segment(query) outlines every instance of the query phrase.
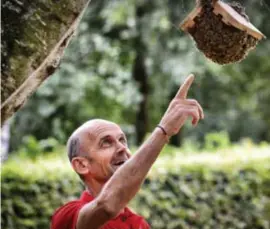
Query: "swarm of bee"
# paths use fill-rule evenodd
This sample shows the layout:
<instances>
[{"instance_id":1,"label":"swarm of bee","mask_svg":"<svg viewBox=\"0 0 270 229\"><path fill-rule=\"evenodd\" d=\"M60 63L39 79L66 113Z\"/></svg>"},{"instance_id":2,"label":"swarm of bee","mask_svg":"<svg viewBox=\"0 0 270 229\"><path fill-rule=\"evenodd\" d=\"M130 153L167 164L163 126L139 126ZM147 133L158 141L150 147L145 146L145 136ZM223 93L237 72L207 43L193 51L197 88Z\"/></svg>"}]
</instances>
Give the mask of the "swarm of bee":
<instances>
[{"instance_id":1,"label":"swarm of bee","mask_svg":"<svg viewBox=\"0 0 270 229\"><path fill-rule=\"evenodd\" d=\"M224 23L221 15L216 15L213 11L213 2L208 0L202 0L197 4L201 4L202 10L193 20L195 22L193 27L188 28L188 31L191 35L195 41L198 49L203 52L206 57L219 64L226 64L238 62L244 59L247 55L251 49L255 48L259 40L250 35L245 31L239 29L231 25ZM229 4L232 8L249 22L249 17L246 15L245 10L239 3L234 2Z\"/></svg>"}]
</instances>

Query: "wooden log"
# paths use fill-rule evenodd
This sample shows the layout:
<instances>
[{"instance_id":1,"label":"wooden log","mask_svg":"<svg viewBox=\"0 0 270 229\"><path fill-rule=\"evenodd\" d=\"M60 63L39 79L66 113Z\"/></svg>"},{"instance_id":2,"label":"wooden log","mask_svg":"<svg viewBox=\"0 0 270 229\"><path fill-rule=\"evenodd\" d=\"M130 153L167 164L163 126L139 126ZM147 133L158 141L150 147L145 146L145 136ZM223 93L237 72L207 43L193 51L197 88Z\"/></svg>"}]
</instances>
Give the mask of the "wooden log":
<instances>
[{"instance_id":1,"label":"wooden log","mask_svg":"<svg viewBox=\"0 0 270 229\"><path fill-rule=\"evenodd\" d=\"M76 29L81 18L90 1L91 0L61 0L57 1L53 0L44 1L40 0L5 0L2 4L1 8L2 18L2 35L1 44L2 48L1 57L2 61L1 66L1 125L15 112L22 107L29 96L37 89L39 85L53 73L58 66L62 57L63 53Z\"/></svg>"}]
</instances>

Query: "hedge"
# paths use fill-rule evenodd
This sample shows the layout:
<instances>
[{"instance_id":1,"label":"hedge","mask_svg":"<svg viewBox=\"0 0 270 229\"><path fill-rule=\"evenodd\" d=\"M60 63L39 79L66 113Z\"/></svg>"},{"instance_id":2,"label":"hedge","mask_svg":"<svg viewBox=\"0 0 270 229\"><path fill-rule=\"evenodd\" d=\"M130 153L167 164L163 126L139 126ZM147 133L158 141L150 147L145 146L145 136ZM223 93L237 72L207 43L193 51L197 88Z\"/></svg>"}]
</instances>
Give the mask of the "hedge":
<instances>
[{"instance_id":1,"label":"hedge","mask_svg":"<svg viewBox=\"0 0 270 229\"><path fill-rule=\"evenodd\" d=\"M190 229L195 228L210 229L236 229L240 228L251 229L270 229L270 165L269 160L262 160L242 166L238 165L234 168L226 169L222 167L218 169L205 166L180 166L160 172L157 170L146 179L142 189L132 202L131 207L146 218L153 229ZM8 163L2 168L2 195L1 229L48 229L50 224L50 218L55 209L68 201L78 197L83 187L77 177L65 162L55 162L41 161L35 163L23 161Z\"/></svg>"},{"instance_id":2,"label":"hedge","mask_svg":"<svg viewBox=\"0 0 270 229\"><path fill-rule=\"evenodd\" d=\"M266 175L270 170L266 171L264 175L252 168L246 168L232 174L221 171L213 171L205 169L195 170L191 171L187 169L167 174L154 179L147 179L143 187L134 204L147 219L151 224L152 228L159 229L176 229L180 228L187 229L195 228L232 229L248 228L253 229L258 228L270 228L270 178Z\"/></svg>"}]
</instances>

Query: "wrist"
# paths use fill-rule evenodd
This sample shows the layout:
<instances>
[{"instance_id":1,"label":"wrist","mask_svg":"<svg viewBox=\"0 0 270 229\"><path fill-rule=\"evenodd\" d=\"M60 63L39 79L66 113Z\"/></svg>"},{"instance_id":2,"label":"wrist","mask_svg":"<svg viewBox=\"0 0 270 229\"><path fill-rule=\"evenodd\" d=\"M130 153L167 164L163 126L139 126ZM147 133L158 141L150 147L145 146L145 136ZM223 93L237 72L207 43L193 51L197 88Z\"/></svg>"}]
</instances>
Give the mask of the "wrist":
<instances>
[{"instance_id":1,"label":"wrist","mask_svg":"<svg viewBox=\"0 0 270 229\"><path fill-rule=\"evenodd\" d=\"M165 128L161 125L157 125L156 128L159 133L161 133L161 134L164 138L167 144L168 142L169 144L170 137L167 132Z\"/></svg>"}]
</instances>

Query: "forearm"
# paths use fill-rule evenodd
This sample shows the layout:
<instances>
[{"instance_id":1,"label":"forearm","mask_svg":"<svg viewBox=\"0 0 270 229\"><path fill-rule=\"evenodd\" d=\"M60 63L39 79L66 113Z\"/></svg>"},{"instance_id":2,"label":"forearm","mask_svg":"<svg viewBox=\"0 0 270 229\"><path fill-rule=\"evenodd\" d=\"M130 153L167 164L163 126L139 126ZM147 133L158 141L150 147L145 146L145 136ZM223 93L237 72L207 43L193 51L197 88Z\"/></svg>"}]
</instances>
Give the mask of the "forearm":
<instances>
[{"instance_id":1,"label":"forearm","mask_svg":"<svg viewBox=\"0 0 270 229\"><path fill-rule=\"evenodd\" d=\"M107 196L112 208L119 210L126 206L129 201L133 198L138 191L148 172L160 153L167 140L165 136L160 129L156 128L153 132L149 138L139 149L123 166L119 168L104 187L101 194L103 193Z\"/></svg>"}]
</instances>

